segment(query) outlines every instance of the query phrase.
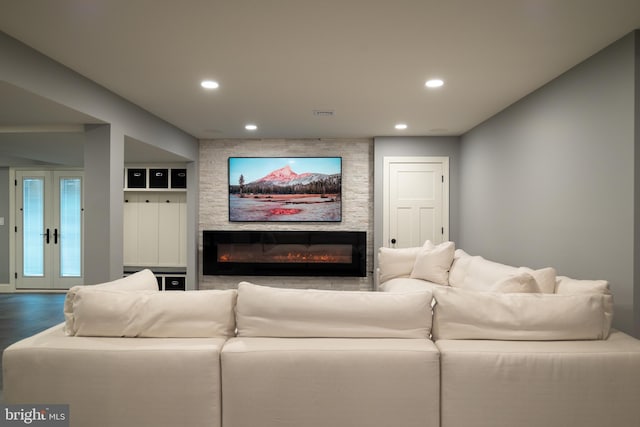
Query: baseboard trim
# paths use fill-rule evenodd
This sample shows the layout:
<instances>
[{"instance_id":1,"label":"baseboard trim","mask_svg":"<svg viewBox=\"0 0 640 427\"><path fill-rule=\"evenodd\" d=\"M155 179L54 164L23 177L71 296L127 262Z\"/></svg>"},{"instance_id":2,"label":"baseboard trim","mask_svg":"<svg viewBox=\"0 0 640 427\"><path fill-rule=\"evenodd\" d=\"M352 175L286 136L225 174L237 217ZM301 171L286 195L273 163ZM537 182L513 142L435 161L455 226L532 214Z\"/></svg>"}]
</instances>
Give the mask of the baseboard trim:
<instances>
[{"instance_id":1,"label":"baseboard trim","mask_svg":"<svg viewBox=\"0 0 640 427\"><path fill-rule=\"evenodd\" d=\"M54 294L67 293L69 289L17 289L11 284L4 284L0 283L0 293L50 293Z\"/></svg>"},{"instance_id":2,"label":"baseboard trim","mask_svg":"<svg viewBox=\"0 0 640 427\"><path fill-rule=\"evenodd\" d=\"M0 293L11 293L15 292L15 289L13 285L11 284L4 284L0 283Z\"/></svg>"}]
</instances>

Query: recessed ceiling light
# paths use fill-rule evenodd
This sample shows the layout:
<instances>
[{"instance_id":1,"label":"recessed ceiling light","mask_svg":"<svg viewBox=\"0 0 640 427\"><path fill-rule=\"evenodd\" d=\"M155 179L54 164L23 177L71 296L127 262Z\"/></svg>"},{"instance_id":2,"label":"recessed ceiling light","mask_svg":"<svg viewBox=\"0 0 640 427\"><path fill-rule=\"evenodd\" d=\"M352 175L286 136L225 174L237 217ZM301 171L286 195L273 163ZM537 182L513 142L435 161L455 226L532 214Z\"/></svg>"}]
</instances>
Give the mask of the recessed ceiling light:
<instances>
[{"instance_id":1,"label":"recessed ceiling light","mask_svg":"<svg viewBox=\"0 0 640 427\"><path fill-rule=\"evenodd\" d=\"M319 117L332 117L335 115L335 111L331 109L329 110L313 110L313 115Z\"/></svg>"},{"instance_id":2,"label":"recessed ceiling light","mask_svg":"<svg viewBox=\"0 0 640 427\"><path fill-rule=\"evenodd\" d=\"M395 129L400 130L402 130L407 129L408 125L403 123L399 123L395 125Z\"/></svg>"},{"instance_id":3,"label":"recessed ceiling light","mask_svg":"<svg viewBox=\"0 0 640 427\"><path fill-rule=\"evenodd\" d=\"M206 89L216 89L219 87L219 83L215 81L211 80L204 80L201 82L201 86Z\"/></svg>"},{"instance_id":4,"label":"recessed ceiling light","mask_svg":"<svg viewBox=\"0 0 640 427\"><path fill-rule=\"evenodd\" d=\"M428 80L425 84L426 87L432 88L436 88L440 87L444 85L444 81L440 79L430 79L432 80Z\"/></svg>"},{"instance_id":5,"label":"recessed ceiling light","mask_svg":"<svg viewBox=\"0 0 640 427\"><path fill-rule=\"evenodd\" d=\"M257 130L257 125L253 124L247 124L246 126L245 124L245 129L251 131Z\"/></svg>"}]
</instances>

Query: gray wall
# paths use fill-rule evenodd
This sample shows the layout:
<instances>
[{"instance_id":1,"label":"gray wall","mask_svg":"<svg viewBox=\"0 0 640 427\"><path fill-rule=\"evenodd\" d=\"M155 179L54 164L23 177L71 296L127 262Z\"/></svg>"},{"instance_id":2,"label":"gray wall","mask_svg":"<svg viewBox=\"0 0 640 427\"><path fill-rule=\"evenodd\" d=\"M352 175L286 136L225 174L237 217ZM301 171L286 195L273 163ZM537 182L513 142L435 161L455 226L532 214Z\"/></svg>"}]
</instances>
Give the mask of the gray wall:
<instances>
[{"instance_id":1,"label":"gray wall","mask_svg":"<svg viewBox=\"0 0 640 427\"><path fill-rule=\"evenodd\" d=\"M9 191L9 168L0 168L0 217L4 217L4 225L0 225L0 284L5 284L9 283L9 274L10 270L9 259L9 212L10 208Z\"/></svg>"},{"instance_id":2,"label":"gray wall","mask_svg":"<svg viewBox=\"0 0 640 427\"><path fill-rule=\"evenodd\" d=\"M634 101L638 90L635 65L636 57L635 35L631 34L605 49L471 131L462 137L460 163L460 220L459 245L472 254L480 254L495 261L538 268L552 266L561 274L577 278L609 279L615 298L616 310L614 326L640 337L640 328L634 328L634 310L638 316L639 306L634 304L634 288L638 289L634 268L634 248L635 204L639 202L635 192L636 171L634 146L637 135Z\"/></svg>"},{"instance_id":3,"label":"gray wall","mask_svg":"<svg viewBox=\"0 0 640 427\"><path fill-rule=\"evenodd\" d=\"M384 157L420 156L449 157L449 196L450 200L449 215L449 239L455 242L459 237L459 203L460 183L459 179L460 167L460 137L434 136L425 137L378 137L374 139L374 247L377 254L377 248L383 246L383 165ZM377 267L377 258L375 262Z\"/></svg>"}]
</instances>

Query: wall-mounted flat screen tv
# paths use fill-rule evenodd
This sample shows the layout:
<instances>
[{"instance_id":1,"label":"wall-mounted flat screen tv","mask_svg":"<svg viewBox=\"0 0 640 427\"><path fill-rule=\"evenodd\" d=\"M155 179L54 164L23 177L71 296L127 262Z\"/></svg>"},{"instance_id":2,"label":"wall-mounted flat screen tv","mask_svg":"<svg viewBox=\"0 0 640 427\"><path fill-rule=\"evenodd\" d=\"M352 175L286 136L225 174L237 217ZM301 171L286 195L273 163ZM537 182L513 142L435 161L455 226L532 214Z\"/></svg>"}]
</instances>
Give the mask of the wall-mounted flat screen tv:
<instances>
[{"instance_id":1,"label":"wall-mounted flat screen tv","mask_svg":"<svg viewBox=\"0 0 640 427\"><path fill-rule=\"evenodd\" d=\"M233 222L340 222L342 211L342 157L230 157L228 161L229 181L229 220Z\"/></svg>"}]
</instances>

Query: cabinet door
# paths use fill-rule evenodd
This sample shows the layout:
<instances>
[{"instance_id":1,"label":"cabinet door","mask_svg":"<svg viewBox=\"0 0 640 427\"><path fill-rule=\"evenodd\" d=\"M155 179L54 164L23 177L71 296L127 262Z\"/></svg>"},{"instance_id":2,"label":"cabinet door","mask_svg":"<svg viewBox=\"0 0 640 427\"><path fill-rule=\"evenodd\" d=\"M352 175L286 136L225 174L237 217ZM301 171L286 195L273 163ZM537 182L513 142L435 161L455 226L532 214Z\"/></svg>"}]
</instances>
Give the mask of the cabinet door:
<instances>
[{"instance_id":1,"label":"cabinet door","mask_svg":"<svg viewBox=\"0 0 640 427\"><path fill-rule=\"evenodd\" d=\"M133 193L126 193L124 199L123 232L124 230L123 243L124 243L123 254L124 265L139 265L138 225L139 221L139 203L140 195Z\"/></svg>"},{"instance_id":2,"label":"cabinet door","mask_svg":"<svg viewBox=\"0 0 640 427\"><path fill-rule=\"evenodd\" d=\"M180 226L179 224L181 235L179 244L180 248L179 266L187 266L187 206L186 193L183 193L179 196L181 197L180 210Z\"/></svg>"},{"instance_id":3,"label":"cabinet door","mask_svg":"<svg viewBox=\"0 0 640 427\"><path fill-rule=\"evenodd\" d=\"M128 192L125 195L123 228L124 232L124 250L123 255L125 266L171 266L186 266L186 219L187 215L186 200L186 193L176 193Z\"/></svg>"},{"instance_id":4,"label":"cabinet door","mask_svg":"<svg viewBox=\"0 0 640 427\"><path fill-rule=\"evenodd\" d=\"M139 197L138 208L138 253L139 265L146 266L152 266L159 265L158 263L159 226L159 209L158 205L159 195L152 193L141 193Z\"/></svg>"},{"instance_id":5,"label":"cabinet door","mask_svg":"<svg viewBox=\"0 0 640 427\"><path fill-rule=\"evenodd\" d=\"M183 241L186 240L184 223L185 223L186 206L184 194L166 194L160 196L158 207L158 264L164 266L176 266L185 264L183 252Z\"/></svg>"}]
</instances>

